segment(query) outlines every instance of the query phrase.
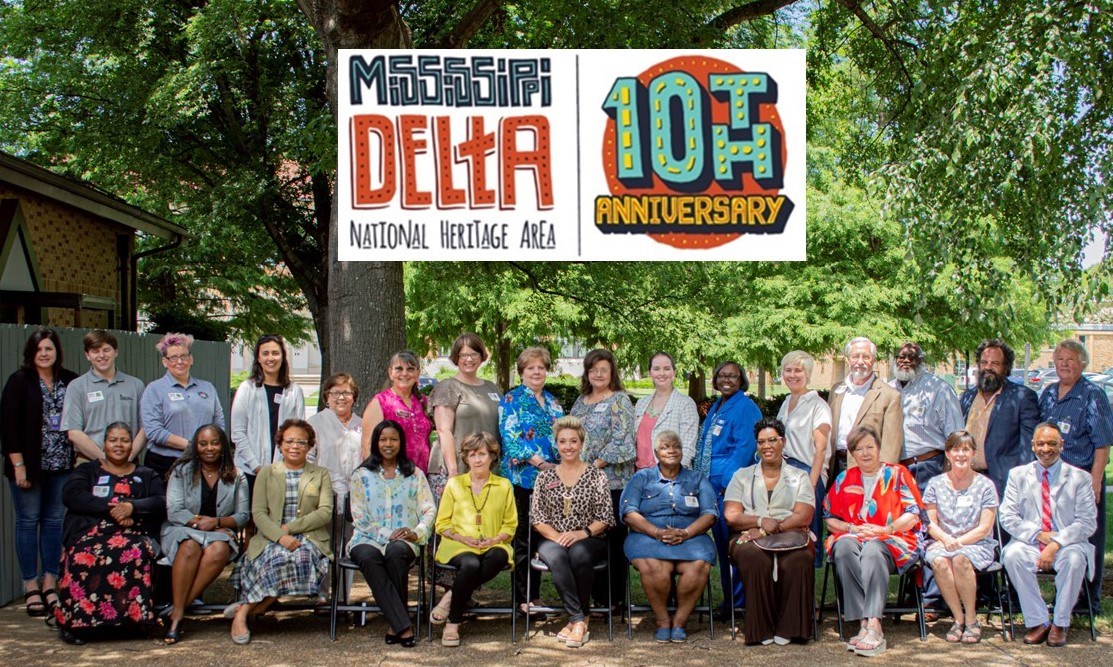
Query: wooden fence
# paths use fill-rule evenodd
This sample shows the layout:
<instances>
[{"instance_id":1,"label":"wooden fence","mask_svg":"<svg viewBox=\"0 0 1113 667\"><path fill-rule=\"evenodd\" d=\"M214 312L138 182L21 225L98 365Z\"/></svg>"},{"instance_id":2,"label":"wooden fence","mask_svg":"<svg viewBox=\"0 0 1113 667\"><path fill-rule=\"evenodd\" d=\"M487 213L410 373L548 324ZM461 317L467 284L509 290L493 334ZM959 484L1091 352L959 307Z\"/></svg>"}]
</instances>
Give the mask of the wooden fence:
<instances>
[{"instance_id":1,"label":"wooden fence","mask_svg":"<svg viewBox=\"0 0 1113 667\"><path fill-rule=\"evenodd\" d=\"M0 490L0 606L22 595L22 578L16 557L14 534L14 515L9 483L5 479ZM119 341L118 369L137 377L147 383L162 376L165 372L155 346L161 336L123 331L112 331ZM227 423L230 406L230 344L224 342L196 341L192 348L194 364L190 373L213 383L221 393L220 397ZM37 326L0 324L0 381L5 381L22 364L22 352L25 342ZM82 339L88 329L55 328L62 342L64 366L80 375L88 370L89 366L84 355Z\"/></svg>"}]
</instances>

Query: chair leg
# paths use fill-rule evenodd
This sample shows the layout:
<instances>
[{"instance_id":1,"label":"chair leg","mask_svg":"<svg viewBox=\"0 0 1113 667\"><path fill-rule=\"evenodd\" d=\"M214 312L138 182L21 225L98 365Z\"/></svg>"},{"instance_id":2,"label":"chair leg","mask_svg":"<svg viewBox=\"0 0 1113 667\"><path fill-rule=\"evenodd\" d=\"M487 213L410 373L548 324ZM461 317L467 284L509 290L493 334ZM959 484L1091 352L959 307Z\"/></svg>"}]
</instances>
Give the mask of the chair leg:
<instances>
[{"instance_id":1,"label":"chair leg","mask_svg":"<svg viewBox=\"0 0 1113 667\"><path fill-rule=\"evenodd\" d=\"M632 611L631 588L631 577L627 574L625 586L625 598L627 621L628 639L632 639Z\"/></svg>"},{"instance_id":2,"label":"chair leg","mask_svg":"<svg viewBox=\"0 0 1113 667\"><path fill-rule=\"evenodd\" d=\"M609 550L608 546L607 588L607 605L608 641L613 643L613 615L614 605L612 597L612 568L610 567ZM590 609L590 602L588 606Z\"/></svg>"},{"instance_id":3,"label":"chair leg","mask_svg":"<svg viewBox=\"0 0 1113 667\"><path fill-rule=\"evenodd\" d=\"M525 606L526 606L525 621L524 640L528 642L530 640L531 618L532 607L530 601L526 601ZM526 568L527 566L527 595L531 588L533 569L527 557ZM515 588L514 575L512 571L511 576L511 581L512 593Z\"/></svg>"},{"instance_id":4,"label":"chair leg","mask_svg":"<svg viewBox=\"0 0 1113 667\"><path fill-rule=\"evenodd\" d=\"M1085 591L1086 603L1086 609L1089 626L1091 641L1096 641L1096 632L1094 622L1094 618L1092 610L1092 596L1089 586L1089 582L1088 578L1083 581L1083 587Z\"/></svg>"},{"instance_id":5,"label":"chair leg","mask_svg":"<svg viewBox=\"0 0 1113 667\"><path fill-rule=\"evenodd\" d=\"M736 614L732 597L734 588L734 569L728 565L728 585L729 591L724 593L724 602L730 599L730 633L732 642L736 640Z\"/></svg>"},{"instance_id":6,"label":"chair leg","mask_svg":"<svg viewBox=\"0 0 1113 667\"><path fill-rule=\"evenodd\" d=\"M828 579L830 572L830 562L825 562L823 578L821 589L821 594L819 604L818 622L822 623L823 619L824 609L826 602L826 596Z\"/></svg>"},{"instance_id":7,"label":"chair leg","mask_svg":"<svg viewBox=\"0 0 1113 667\"><path fill-rule=\"evenodd\" d=\"M841 585L836 572L833 578L836 609L836 615L839 638L840 642L845 642L841 604Z\"/></svg>"},{"instance_id":8,"label":"chair leg","mask_svg":"<svg viewBox=\"0 0 1113 667\"><path fill-rule=\"evenodd\" d=\"M921 586L917 584L914 576L909 578L914 591L915 600L916 602L918 627L921 641L926 641L927 635L923 602L923 592Z\"/></svg>"},{"instance_id":9,"label":"chair leg","mask_svg":"<svg viewBox=\"0 0 1113 667\"><path fill-rule=\"evenodd\" d=\"M709 569L708 574L707 583L705 589L710 630L710 639L714 640L715 636L714 609L713 602L711 573ZM732 591L727 593L727 595L732 595ZM731 597L731 604L733 608L733 600ZM724 597L726 600L726 595Z\"/></svg>"}]
</instances>

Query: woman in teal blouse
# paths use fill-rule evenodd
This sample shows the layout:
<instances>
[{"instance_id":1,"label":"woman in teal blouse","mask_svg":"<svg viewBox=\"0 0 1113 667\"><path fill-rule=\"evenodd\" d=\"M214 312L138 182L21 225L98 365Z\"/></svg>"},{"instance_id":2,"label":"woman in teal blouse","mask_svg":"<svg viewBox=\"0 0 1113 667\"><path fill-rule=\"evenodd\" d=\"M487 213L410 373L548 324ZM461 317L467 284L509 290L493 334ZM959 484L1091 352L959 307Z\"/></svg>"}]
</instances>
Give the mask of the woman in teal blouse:
<instances>
[{"instance_id":1,"label":"woman in teal blouse","mask_svg":"<svg viewBox=\"0 0 1113 667\"><path fill-rule=\"evenodd\" d=\"M407 648L415 646L416 641L407 610L409 569L416 558L419 546L425 544L435 519L436 509L427 479L406 455L405 434L400 424L391 420L384 420L375 427L370 440L370 455L353 474L350 487L353 524L353 536L349 544L349 555L359 566L392 631L385 635L386 644L400 644Z\"/></svg>"},{"instance_id":2,"label":"woman in teal blouse","mask_svg":"<svg viewBox=\"0 0 1113 667\"><path fill-rule=\"evenodd\" d=\"M526 557L531 524L529 512L534 484L539 471L554 467L557 458L553 443L552 423L565 414L561 405L544 387L551 364L550 352L542 347L532 347L524 350L518 357L517 369L523 383L505 394L499 406L499 423L503 448L501 469L512 483L519 516L513 543L515 557L514 582L519 600L535 602L540 598L540 578L534 578L527 596L526 586L527 576Z\"/></svg>"}]
</instances>

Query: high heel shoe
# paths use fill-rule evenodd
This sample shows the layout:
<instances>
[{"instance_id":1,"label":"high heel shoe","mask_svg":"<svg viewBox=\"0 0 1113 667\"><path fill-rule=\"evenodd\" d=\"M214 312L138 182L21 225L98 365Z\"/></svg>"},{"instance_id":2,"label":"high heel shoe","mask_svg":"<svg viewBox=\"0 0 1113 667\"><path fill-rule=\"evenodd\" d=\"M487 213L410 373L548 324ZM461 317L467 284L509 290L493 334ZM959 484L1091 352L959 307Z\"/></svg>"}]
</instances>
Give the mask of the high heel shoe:
<instances>
[{"instance_id":1,"label":"high heel shoe","mask_svg":"<svg viewBox=\"0 0 1113 667\"><path fill-rule=\"evenodd\" d=\"M177 624L173 624L168 630L163 641L167 645L172 645L177 643L181 640L182 634L182 630L184 623L184 619L177 621Z\"/></svg>"}]
</instances>

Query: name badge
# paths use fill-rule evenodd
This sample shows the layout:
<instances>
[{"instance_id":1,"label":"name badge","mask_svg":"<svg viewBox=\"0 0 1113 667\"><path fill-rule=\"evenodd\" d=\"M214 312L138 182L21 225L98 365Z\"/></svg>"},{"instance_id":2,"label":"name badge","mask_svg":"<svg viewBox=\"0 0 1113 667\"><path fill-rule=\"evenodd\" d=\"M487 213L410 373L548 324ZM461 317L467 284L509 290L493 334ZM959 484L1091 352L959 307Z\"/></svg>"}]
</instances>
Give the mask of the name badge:
<instances>
[{"instance_id":1,"label":"name badge","mask_svg":"<svg viewBox=\"0 0 1113 667\"><path fill-rule=\"evenodd\" d=\"M276 404L281 404L283 400L283 394L281 393L277 393L279 394L275 394L273 402Z\"/></svg>"},{"instance_id":2,"label":"name badge","mask_svg":"<svg viewBox=\"0 0 1113 667\"><path fill-rule=\"evenodd\" d=\"M104 400L104 396L102 391L94 391L90 392L87 392L87 401L90 403L98 402Z\"/></svg>"},{"instance_id":3,"label":"name badge","mask_svg":"<svg viewBox=\"0 0 1113 667\"><path fill-rule=\"evenodd\" d=\"M957 498L956 502L956 506L961 507L972 507L974 503L974 497L967 495L962 495Z\"/></svg>"},{"instance_id":4,"label":"name badge","mask_svg":"<svg viewBox=\"0 0 1113 667\"><path fill-rule=\"evenodd\" d=\"M713 426L712 431L712 435L714 436L718 436L721 434L722 430L722 426L721 424L717 424Z\"/></svg>"},{"instance_id":5,"label":"name badge","mask_svg":"<svg viewBox=\"0 0 1113 667\"><path fill-rule=\"evenodd\" d=\"M694 496L684 496L685 507L698 508L699 504L698 497Z\"/></svg>"},{"instance_id":6,"label":"name badge","mask_svg":"<svg viewBox=\"0 0 1113 667\"><path fill-rule=\"evenodd\" d=\"M601 405L597 405L594 409L594 412L599 413L603 413L607 411L608 407L608 406L604 404L599 404Z\"/></svg>"},{"instance_id":7,"label":"name badge","mask_svg":"<svg viewBox=\"0 0 1113 667\"><path fill-rule=\"evenodd\" d=\"M180 401L184 400L184 395L179 392L172 392L167 394L168 400L173 401Z\"/></svg>"},{"instance_id":8,"label":"name badge","mask_svg":"<svg viewBox=\"0 0 1113 667\"><path fill-rule=\"evenodd\" d=\"M499 395L495 392L490 392L487 394L490 400L497 402L501 400Z\"/></svg>"},{"instance_id":9,"label":"name badge","mask_svg":"<svg viewBox=\"0 0 1113 667\"><path fill-rule=\"evenodd\" d=\"M1066 421L1059 421L1057 424L1061 433L1065 435L1070 433L1071 427L1070 422Z\"/></svg>"},{"instance_id":10,"label":"name badge","mask_svg":"<svg viewBox=\"0 0 1113 667\"><path fill-rule=\"evenodd\" d=\"M93 494L95 497L102 498L108 497L110 490L109 486L105 485L98 485L93 488Z\"/></svg>"},{"instance_id":11,"label":"name badge","mask_svg":"<svg viewBox=\"0 0 1113 667\"><path fill-rule=\"evenodd\" d=\"M99 477L98 480L97 484L105 485L109 483L110 481L110 477L106 475Z\"/></svg>"},{"instance_id":12,"label":"name badge","mask_svg":"<svg viewBox=\"0 0 1113 667\"><path fill-rule=\"evenodd\" d=\"M800 479L796 477L785 477L786 483L790 486L798 486Z\"/></svg>"},{"instance_id":13,"label":"name badge","mask_svg":"<svg viewBox=\"0 0 1113 667\"><path fill-rule=\"evenodd\" d=\"M48 429L51 431L61 431L61 415L48 415L47 419L48 425Z\"/></svg>"}]
</instances>

